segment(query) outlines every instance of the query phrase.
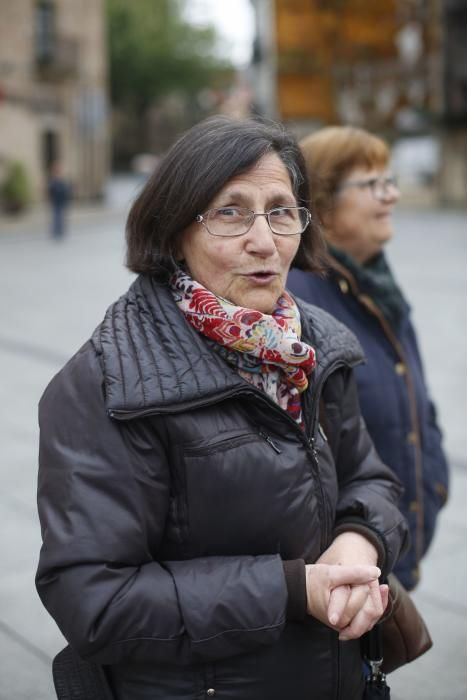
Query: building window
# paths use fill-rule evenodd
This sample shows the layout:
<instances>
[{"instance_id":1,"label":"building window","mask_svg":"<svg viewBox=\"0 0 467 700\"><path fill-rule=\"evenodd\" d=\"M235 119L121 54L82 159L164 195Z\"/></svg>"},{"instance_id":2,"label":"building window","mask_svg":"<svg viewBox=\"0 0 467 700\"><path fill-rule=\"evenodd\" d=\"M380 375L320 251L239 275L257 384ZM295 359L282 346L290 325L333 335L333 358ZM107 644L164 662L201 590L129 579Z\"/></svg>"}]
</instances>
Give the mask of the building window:
<instances>
[{"instance_id":1,"label":"building window","mask_svg":"<svg viewBox=\"0 0 467 700\"><path fill-rule=\"evenodd\" d=\"M53 60L55 49L55 7L53 3L47 0L41 0L36 4L35 17L35 39L36 61L40 64L46 64Z\"/></svg>"}]
</instances>

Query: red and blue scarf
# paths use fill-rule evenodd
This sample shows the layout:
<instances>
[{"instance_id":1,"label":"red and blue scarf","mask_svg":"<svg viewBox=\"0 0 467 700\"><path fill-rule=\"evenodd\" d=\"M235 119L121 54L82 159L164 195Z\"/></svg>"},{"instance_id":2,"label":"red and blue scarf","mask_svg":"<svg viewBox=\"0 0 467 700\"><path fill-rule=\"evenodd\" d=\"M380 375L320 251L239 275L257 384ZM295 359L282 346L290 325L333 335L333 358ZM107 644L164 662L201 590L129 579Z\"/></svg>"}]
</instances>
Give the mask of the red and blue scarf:
<instances>
[{"instance_id":1,"label":"red and blue scarf","mask_svg":"<svg viewBox=\"0 0 467 700\"><path fill-rule=\"evenodd\" d=\"M260 389L291 415L298 424L302 426L302 416L300 394L308 388L308 377L314 369L316 362L314 348L301 341L301 327L299 310L291 296L285 290L279 298L271 315L264 314L256 310L240 307L227 300L217 296L195 281L184 271L179 269L170 279L170 287L176 303L189 323L198 331L217 345L221 354L239 373L249 383Z\"/></svg>"}]
</instances>

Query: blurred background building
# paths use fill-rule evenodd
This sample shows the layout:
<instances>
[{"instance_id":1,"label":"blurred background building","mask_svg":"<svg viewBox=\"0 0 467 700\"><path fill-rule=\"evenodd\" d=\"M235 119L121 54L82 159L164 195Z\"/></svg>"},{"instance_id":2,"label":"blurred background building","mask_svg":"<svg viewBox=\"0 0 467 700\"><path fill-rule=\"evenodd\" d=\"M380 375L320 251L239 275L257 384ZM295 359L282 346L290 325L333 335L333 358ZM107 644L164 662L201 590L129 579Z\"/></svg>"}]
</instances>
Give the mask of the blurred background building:
<instances>
[{"instance_id":1,"label":"blurred background building","mask_svg":"<svg viewBox=\"0 0 467 700\"><path fill-rule=\"evenodd\" d=\"M467 0L204 0L0 0L0 210L7 211L44 198L50 165L59 158L72 184L75 199L100 198L111 175L136 171L145 177L178 134L211 113L225 113L241 118L253 112L285 122L299 137L323 125L334 123L356 124L376 132L391 141L395 169L407 200L419 203L465 205L467 189ZM233 57L232 45L243 34L242 61ZM246 44L253 45L249 61ZM217 22L222 15L223 30Z\"/></svg>"},{"instance_id":2,"label":"blurred background building","mask_svg":"<svg viewBox=\"0 0 467 700\"><path fill-rule=\"evenodd\" d=\"M195 1L174 0L0 0L0 209L8 213L24 211L31 202L43 200L52 163L59 159L72 184L74 198L85 200L102 197L112 169L129 170L133 165L144 174L180 133L210 113L224 111L240 116L248 115L250 100L248 89L220 49L216 31L208 21L198 25L189 17L188 6L196 18Z\"/></svg>"},{"instance_id":3,"label":"blurred background building","mask_svg":"<svg viewBox=\"0 0 467 700\"><path fill-rule=\"evenodd\" d=\"M380 133L393 143L397 169L405 170L407 179L411 178L430 188L439 202L465 205L467 190L467 0L377 0L371 3L360 0L251 0L256 14L256 35L253 59L253 71L257 112L285 121L299 136L321 126L332 123L354 124Z\"/></svg>"},{"instance_id":4,"label":"blurred background building","mask_svg":"<svg viewBox=\"0 0 467 700\"><path fill-rule=\"evenodd\" d=\"M43 196L50 167L54 161L60 160L72 181L75 195L79 197L97 197L101 195L109 170L109 140L107 98L107 56L105 32L104 0L0 0L0 175L6 172L12 163L19 164L27 174L32 198L37 200Z\"/></svg>"}]
</instances>

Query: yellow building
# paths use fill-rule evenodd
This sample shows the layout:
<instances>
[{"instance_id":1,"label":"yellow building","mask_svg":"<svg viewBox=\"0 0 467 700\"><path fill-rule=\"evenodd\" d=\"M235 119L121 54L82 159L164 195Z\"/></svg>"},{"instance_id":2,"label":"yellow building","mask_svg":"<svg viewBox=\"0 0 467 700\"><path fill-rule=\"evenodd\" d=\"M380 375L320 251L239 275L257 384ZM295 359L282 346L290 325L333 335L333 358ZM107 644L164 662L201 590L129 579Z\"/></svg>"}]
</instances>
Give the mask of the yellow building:
<instances>
[{"instance_id":1,"label":"yellow building","mask_svg":"<svg viewBox=\"0 0 467 700\"><path fill-rule=\"evenodd\" d=\"M101 194L108 173L109 159L107 92L107 75L104 15L104 0L0 0L0 180L9 160L20 161L25 167L32 183L35 199L40 199L44 195L48 172L52 163L59 159L73 184L74 195L78 197L97 197Z\"/></svg>"},{"instance_id":2,"label":"yellow building","mask_svg":"<svg viewBox=\"0 0 467 700\"><path fill-rule=\"evenodd\" d=\"M276 112L278 117L289 122L309 120L319 123L342 121L362 122L371 127L391 127L399 110L414 103L417 109L434 109L439 97L432 88L439 76L440 66L439 56L441 36L439 26L440 4L438 0L427 0L421 17L418 3L407 0L376 0L372 3L361 0L253 0L255 7L269 7L269 32L274 36Z\"/></svg>"},{"instance_id":3,"label":"yellow building","mask_svg":"<svg viewBox=\"0 0 467 700\"><path fill-rule=\"evenodd\" d=\"M260 113L286 122L299 136L326 124L341 123L357 125L393 138L430 137L439 147L440 156L437 173L432 173L440 201L466 205L467 185L467 4L464 0L295 0L251 0L256 16L256 33L253 67L256 109Z\"/></svg>"}]
</instances>

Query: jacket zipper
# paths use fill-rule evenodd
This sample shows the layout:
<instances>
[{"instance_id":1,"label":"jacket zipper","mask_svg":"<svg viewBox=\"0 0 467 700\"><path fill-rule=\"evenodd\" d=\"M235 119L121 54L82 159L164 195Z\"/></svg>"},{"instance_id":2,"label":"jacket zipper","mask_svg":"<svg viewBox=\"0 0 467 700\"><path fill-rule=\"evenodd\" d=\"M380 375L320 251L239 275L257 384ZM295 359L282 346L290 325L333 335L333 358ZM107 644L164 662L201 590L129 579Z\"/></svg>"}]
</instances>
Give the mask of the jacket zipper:
<instances>
[{"instance_id":1,"label":"jacket zipper","mask_svg":"<svg viewBox=\"0 0 467 700\"><path fill-rule=\"evenodd\" d=\"M272 439L272 438L261 429L256 433L245 433L220 440L208 446L191 447L187 446L185 449L185 454L196 455L205 455L219 451L229 446L239 446L256 441L260 438L266 442L277 454L281 454L281 450Z\"/></svg>"},{"instance_id":2,"label":"jacket zipper","mask_svg":"<svg viewBox=\"0 0 467 700\"><path fill-rule=\"evenodd\" d=\"M232 389L224 392L211 399L203 400L194 400L183 403L183 409L178 408L174 409L170 407L166 408L160 407L151 407L139 409L108 409L106 414L110 417L117 420L130 420L138 418L147 417L153 415L170 415L193 408L201 408L221 402L225 399L232 398L239 395L252 393L251 391L247 392L237 389Z\"/></svg>"},{"instance_id":3,"label":"jacket zipper","mask_svg":"<svg viewBox=\"0 0 467 700\"><path fill-rule=\"evenodd\" d=\"M253 396L263 402L291 426L296 434L304 445L311 459L312 472L317 485L318 508L321 524L320 550L323 551L327 547L330 534L326 516L326 501L319 468L319 461L315 443L316 415L319 398L324 383L333 371L342 366L354 366L339 360L331 364L322 375L319 382L316 386L311 399L311 406L309 426L310 430L310 437L301 429L291 416L278 406L268 397L257 389L250 387L246 390L238 389L230 390L213 398L205 400L197 400L183 404L183 410L190 408L199 408L217 404L228 398L244 396L247 398ZM180 408L175 409L167 408L152 408L131 410L113 409L108 410L109 417L118 420L128 420L155 415L167 415L180 412ZM261 428L259 434L271 447L276 453L280 454L280 449ZM304 404L302 409L305 420L306 410Z\"/></svg>"},{"instance_id":4,"label":"jacket zipper","mask_svg":"<svg viewBox=\"0 0 467 700\"><path fill-rule=\"evenodd\" d=\"M259 431L260 438L261 436L271 447L277 454L281 454L281 450L272 439L269 435L267 435L261 428Z\"/></svg>"},{"instance_id":5,"label":"jacket zipper","mask_svg":"<svg viewBox=\"0 0 467 700\"><path fill-rule=\"evenodd\" d=\"M314 477L318 485L319 491L319 497L318 506L320 522L322 522L320 542L320 552L322 553L328 545L329 531L326 514L326 499L320 473L318 455L315 444L315 439L313 436L308 439L308 448L311 455L314 468L313 469Z\"/></svg>"},{"instance_id":6,"label":"jacket zipper","mask_svg":"<svg viewBox=\"0 0 467 700\"><path fill-rule=\"evenodd\" d=\"M313 400L311 406L309 426L310 430L310 436L307 440L308 448L311 455L314 468L314 475L319 487L319 501L320 519L323 524L321 532L320 550L324 551L328 545L330 534L330 530L328 526L327 509L326 504L327 500L325 494L320 472L318 454L316 448L316 443L315 436L317 428L317 409L319 405L319 400L324 383L335 370L346 365L342 360L337 360L329 366L320 378L320 382L315 385ZM304 418L306 414L305 406L303 406Z\"/></svg>"}]
</instances>

